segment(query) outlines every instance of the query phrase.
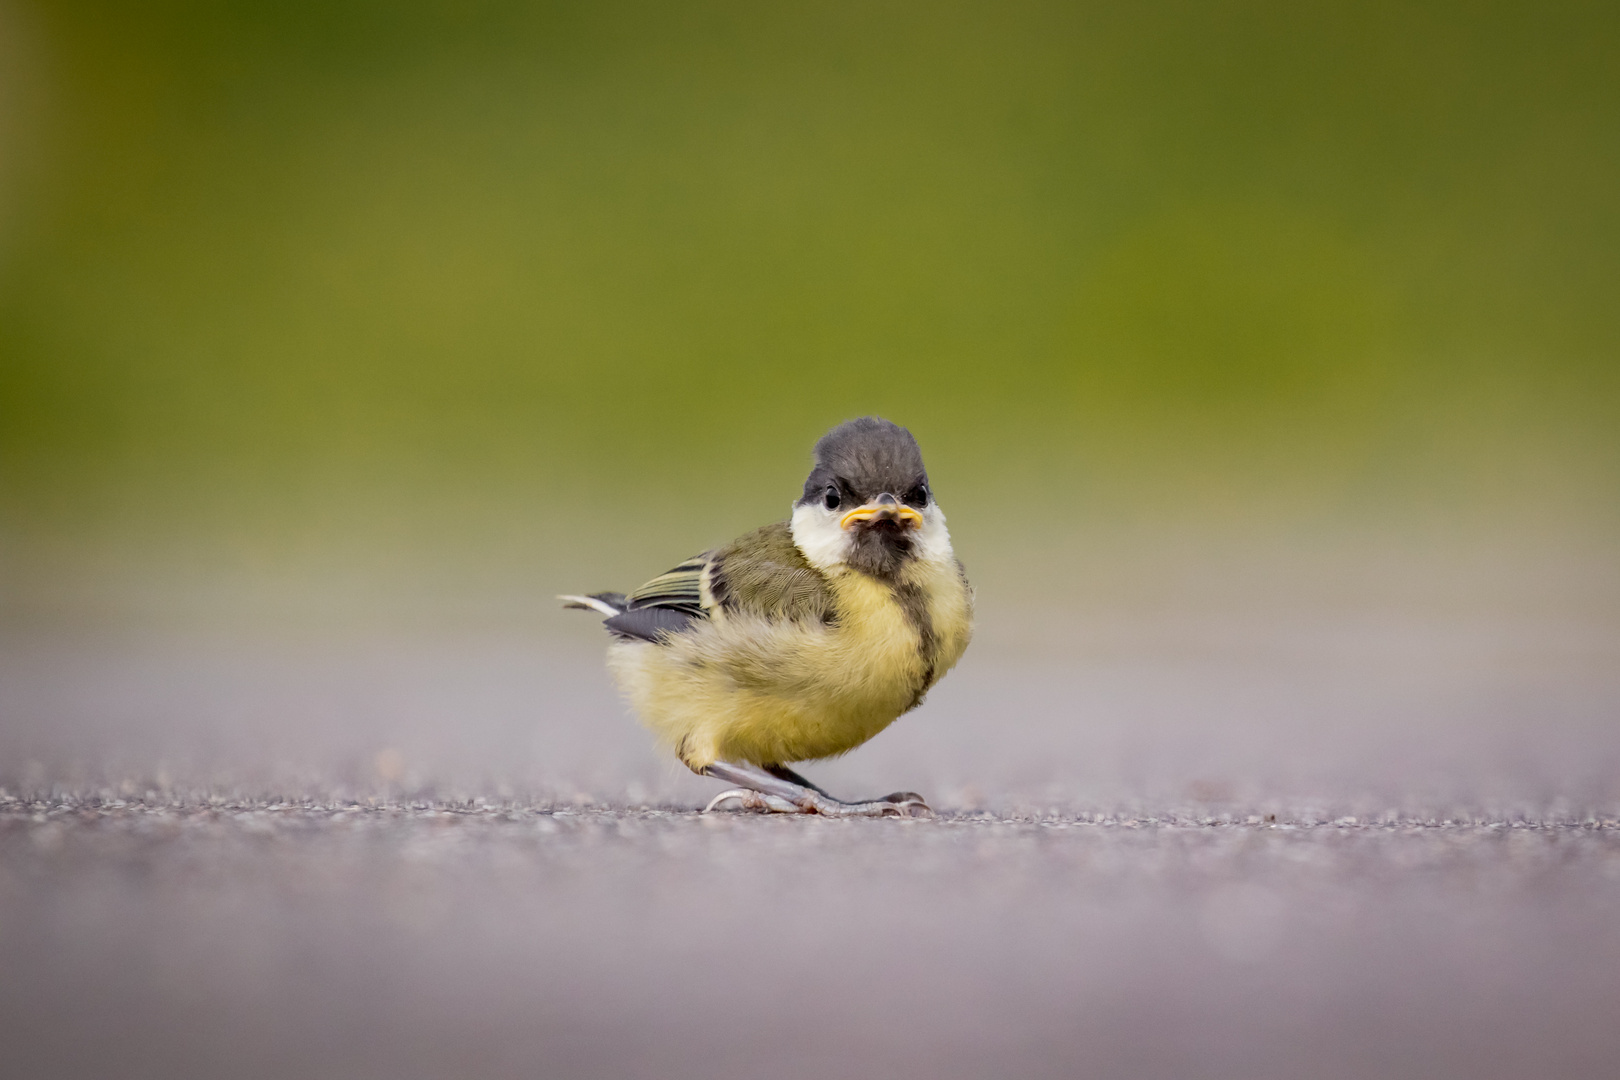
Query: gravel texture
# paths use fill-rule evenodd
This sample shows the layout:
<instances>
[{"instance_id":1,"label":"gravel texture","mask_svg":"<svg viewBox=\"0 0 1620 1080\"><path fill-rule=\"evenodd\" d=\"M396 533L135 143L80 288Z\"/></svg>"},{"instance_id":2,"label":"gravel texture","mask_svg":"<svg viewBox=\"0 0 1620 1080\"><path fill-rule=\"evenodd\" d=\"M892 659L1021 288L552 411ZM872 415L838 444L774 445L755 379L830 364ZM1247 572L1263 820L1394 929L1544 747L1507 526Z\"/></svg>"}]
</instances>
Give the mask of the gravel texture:
<instances>
[{"instance_id":1,"label":"gravel texture","mask_svg":"<svg viewBox=\"0 0 1620 1080\"><path fill-rule=\"evenodd\" d=\"M961 813L926 821L825 821L754 815L496 803L243 801L6 797L0 804L0 1041L12 1076L1025 1076L1602 1077L1620 1061L1620 820L1313 821L1094 815L1027 818Z\"/></svg>"},{"instance_id":2,"label":"gravel texture","mask_svg":"<svg viewBox=\"0 0 1620 1080\"><path fill-rule=\"evenodd\" d=\"M1334 626L1249 633L1233 627L1094 637L1070 659L987 641L919 712L847 759L806 770L841 795L916 788L941 809L934 820L842 821L695 811L717 787L672 768L622 714L599 667L599 645L466 637L355 642L20 636L0 640L0 1067L4 1077L855 1077L1608 1078L1620 1070L1620 635L1585 628Z\"/></svg>"}]
</instances>

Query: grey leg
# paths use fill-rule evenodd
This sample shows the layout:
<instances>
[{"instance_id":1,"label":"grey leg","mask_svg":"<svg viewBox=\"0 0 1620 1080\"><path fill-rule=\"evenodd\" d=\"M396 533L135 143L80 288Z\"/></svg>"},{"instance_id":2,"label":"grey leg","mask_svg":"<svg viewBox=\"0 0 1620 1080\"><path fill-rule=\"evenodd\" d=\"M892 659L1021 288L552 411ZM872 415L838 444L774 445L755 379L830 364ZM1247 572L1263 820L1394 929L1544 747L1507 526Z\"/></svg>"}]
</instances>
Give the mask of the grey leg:
<instances>
[{"instance_id":1,"label":"grey leg","mask_svg":"<svg viewBox=\"0 0 1620 1080\"><path fill-rule=\"evenodd\" d=\"M762 767L765 771L778 778L811 790L828 798L833 798L826 790L784 765L766 765Z\"/></svg>"},{"instance_id":2,"label":"grey leg","mask_svg":"<svg viewBox=\"0 0 1620 1080\"><path fill-rule=\"evenodd\" d=\"M783 766L762 767L744 763L715 762L701 772L739 786L716 797L705 810L712 809L723 801L737 799L743 808L785 813L812 813L835 817L924 816L933 814L922 798L914 793L900 792L878 800L848 803L836 799Z\"/></svg>"}]
</instances>

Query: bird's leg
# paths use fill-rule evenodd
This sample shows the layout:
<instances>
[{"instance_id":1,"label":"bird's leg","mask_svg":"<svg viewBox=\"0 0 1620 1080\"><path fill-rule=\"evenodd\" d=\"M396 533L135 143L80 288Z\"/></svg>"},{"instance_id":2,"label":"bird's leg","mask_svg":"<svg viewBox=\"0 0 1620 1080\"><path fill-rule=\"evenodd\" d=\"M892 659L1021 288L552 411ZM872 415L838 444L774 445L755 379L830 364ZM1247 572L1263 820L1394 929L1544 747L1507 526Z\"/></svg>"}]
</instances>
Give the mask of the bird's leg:
<instances>
[{"instance_id":1,"label":"bird's leg","mask_svg":"<svg viewBox=\"0 0 1620 1080\"><path fill-rule=\"evenodd\" d=\"M826 790L786 766L778 764L761 766L764 770L777 778L811 790L827 798L833 798Z\"/></svg>"},{"instance_id":2,"label":"bird's leg","mask_svg":"<svg viewBox=\"0 0 1620 1080\"><path fill-rule=\"evenodd\" d=\"M783 813L810 813L836 817L923 816L933 813L919 794L898 792L879 800L850 803L835 799L791 770L781 766L762 767L744 763L714 762L699 771L740 787L722 793L709 803L706 811L729 799L737 799L743 808Z\"/></svg>"}]
</instances>

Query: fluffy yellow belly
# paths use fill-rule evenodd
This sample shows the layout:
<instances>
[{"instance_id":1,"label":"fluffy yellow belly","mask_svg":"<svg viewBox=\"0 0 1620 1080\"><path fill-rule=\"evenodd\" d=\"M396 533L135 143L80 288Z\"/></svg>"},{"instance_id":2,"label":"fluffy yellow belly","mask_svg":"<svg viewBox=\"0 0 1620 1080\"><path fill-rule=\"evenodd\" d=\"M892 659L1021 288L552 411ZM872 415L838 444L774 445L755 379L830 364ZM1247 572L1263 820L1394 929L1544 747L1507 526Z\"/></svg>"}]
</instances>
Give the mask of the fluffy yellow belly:
<instances>
[{"instance_id":1,"label":"fluffy yellow belly","mask_svg":"<svg viewBox=\"0 0 1620 1080\"><path fill-rule=\"evenodd\" d=\"M675 636L669 643L619 642L609 647L609 667L643 721L694 770L719 760L780 764L839 755L870 739L916 702L936 674L935 663L921 654L921 634L900 608L887 586L863 577L836 582L841 618L831 626L732 615ZM937 671L942 671L961 654L958 648Z\"/></svg>"}]
</instances>

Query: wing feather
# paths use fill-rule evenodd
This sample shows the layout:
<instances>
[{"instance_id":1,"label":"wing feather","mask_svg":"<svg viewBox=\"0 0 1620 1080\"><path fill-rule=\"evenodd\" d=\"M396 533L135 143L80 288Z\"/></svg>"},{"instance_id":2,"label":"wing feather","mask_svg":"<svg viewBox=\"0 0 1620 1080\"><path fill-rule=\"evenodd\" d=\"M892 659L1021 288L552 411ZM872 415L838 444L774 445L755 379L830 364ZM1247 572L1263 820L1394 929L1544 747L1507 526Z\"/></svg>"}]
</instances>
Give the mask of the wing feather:
<instances>
[{"instance_id":1,"label":"wing feather","mask_svg":"<svg viewBox=\"0 0 1620 1080\"><path fill-rule=\"evenodd\" d=\"M627 596L627 609L660 608L682 611L695 617L708 617L702 602L702 576L708 560L705 555L688 560L642 585Z\"/></svg>"},{"instance_id":2,"label":"wing feather","mask_svg":"<svg viewBox=\"0 0 1620 1080\"><path fill-rule=\"evenodd\" d=\"M724 547L691 558L640 586L623 599L623 612L606 620L605 625L619 637L656 642L689 629L710 618L713 607L781 620L835 622L836 616L831 588L824 575L810 565L794 543L787 523L777 523L749 534ZM705 578L709 589L705 598Z\"/></svg>"},{"instance_id":3,"label":"wing feather","mask_svg":"<svg viewBox=\"0 0 1620 1080\"><path fill-rule=\"evenodd\" d=\"M711 558L710 593L722 607L776 619L834 622L836 618L832 590L825 576L810 565L794 543L787 523L776 523L741 538L728 547L715 552Z\"/></svg>"}]
</instances>

